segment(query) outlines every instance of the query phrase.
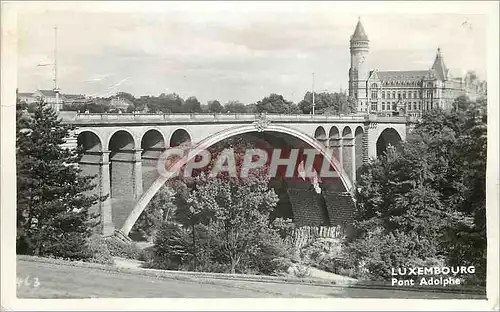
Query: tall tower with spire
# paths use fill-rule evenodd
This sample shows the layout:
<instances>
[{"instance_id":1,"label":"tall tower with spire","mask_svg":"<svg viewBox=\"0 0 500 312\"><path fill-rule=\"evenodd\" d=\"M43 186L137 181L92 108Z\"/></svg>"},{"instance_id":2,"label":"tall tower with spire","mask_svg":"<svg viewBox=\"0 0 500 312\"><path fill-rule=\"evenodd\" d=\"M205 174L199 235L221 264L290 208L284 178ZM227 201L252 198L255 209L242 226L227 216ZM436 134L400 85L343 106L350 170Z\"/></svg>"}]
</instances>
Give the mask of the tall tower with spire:
<instances>
[{"instance_id":1,"label":"tall tower with spire","mask_svg":"<svg viewBox=\"0 0 500 312\"><path fill-rule=\"evenodd\" d=\"M354 32L350 40L350 58L349 81L349 95L355 98L357 103L358 111L366 111L368 107L367 98L368 98L367 85L367 81L369 77L369 69L367 60L369 49L369 41L362 24L360 18L359 18Z\"/></svg>"}]
</instances>

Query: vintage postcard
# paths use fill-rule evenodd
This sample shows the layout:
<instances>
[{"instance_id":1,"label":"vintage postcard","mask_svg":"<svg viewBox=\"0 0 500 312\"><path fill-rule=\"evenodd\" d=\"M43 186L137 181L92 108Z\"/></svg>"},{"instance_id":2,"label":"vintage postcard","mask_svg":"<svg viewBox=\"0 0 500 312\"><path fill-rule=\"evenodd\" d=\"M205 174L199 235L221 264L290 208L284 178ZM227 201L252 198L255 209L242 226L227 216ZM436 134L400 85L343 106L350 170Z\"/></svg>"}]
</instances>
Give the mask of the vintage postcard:
<instances>
[{"instance_id":1,"label":"vintage postcard","mask_svg":"<svg viewBox=\"0 0 500 312\"><path fill-rule=\"evenodd\" d=\"M7 311L28 310L116 309L139 310L223 310L448 309L498 310L498 3L494 2L96 2L44 2L2 1L2 193L2 308Z\"/></svg>"}]
</instances>

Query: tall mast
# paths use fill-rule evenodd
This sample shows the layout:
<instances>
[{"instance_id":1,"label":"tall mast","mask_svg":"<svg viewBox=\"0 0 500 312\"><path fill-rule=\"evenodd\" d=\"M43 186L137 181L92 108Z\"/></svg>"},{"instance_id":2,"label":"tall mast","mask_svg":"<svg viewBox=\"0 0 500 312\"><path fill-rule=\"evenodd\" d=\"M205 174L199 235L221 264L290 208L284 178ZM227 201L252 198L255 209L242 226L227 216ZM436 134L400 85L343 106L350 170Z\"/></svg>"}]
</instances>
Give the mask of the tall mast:
<instances>
[{"instance_id":1,"label":"tall mast","mask_svg":"<svg viewBox=\"0 0 500 312\"><path fill-rule=\"evenodd\" d=\"M58 87L57 84L57 26L55 26L54 29L55 40L54 43L54 88L56 91Z\"/></svg>"}]
</instances>

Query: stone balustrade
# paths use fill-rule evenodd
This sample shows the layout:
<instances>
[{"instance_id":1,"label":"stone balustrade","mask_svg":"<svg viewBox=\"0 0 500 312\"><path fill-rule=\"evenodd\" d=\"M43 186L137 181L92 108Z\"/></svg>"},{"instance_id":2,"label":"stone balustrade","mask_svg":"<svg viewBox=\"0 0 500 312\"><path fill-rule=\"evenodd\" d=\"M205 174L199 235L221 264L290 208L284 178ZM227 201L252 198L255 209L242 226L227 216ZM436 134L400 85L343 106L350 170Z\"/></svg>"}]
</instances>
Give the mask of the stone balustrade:
<instances>
[{"instance_id":1,"label":"stone balustrade","mask_svg":"<svg viewBox=\"0 0 500 312\"><path fill-rule=\"evenodd\" d=\"M129 123L166 122L184 122L188 123L195 122L249 122L262 117L260 114L254 114L236 113L238 114L222 113L215 114L209 113L181 113L161 114L139 113L81 113L66 111L61 111L60 116L65 123L83 124L94 123ZM404 117L400 116L392 117L385 117L373 115L351 114L353 115L317 115L295 114L265 114L265 118L274 122L308 122L312 121L316 122L355 121L361 122L404 123L410 121L411 117Z\"/></svg>"}]
</instances>

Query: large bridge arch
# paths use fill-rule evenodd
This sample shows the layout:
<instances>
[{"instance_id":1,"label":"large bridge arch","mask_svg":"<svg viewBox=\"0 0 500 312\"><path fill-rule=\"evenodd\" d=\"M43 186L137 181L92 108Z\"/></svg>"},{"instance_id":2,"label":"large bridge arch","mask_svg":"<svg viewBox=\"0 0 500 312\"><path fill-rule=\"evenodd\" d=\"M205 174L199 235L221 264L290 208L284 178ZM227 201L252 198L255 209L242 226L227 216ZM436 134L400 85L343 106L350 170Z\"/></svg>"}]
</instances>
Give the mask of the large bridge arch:
<instances>
[{"instance_id":1,"label":"large bridge arch","mask_svg":"<svg viewBox=\"0 0 500 312\"><path fill-rule=\"evenodd\" d=\"M321 143L314 138L296 129L284 126L270 124L263 130L266 132L275 132L290 135L301 140L310 146L318 150L321 154L331 165L338 174L341 183L345 192L352 192L353 186L350 178L344 171L341 165ZM127 236L143 211L154 196L160 189L168 179L175 174L168 172L167 174L159 176L157 180L143 194L137 203L120 230L125 236ZM203 150L225 139L243 134L258 131L254 125L241 126L233 127L210 136L195 145L193 149ZM177 164L178 168L191 160L191 158L185 157Z\"/></svg>"}]
</instances>

